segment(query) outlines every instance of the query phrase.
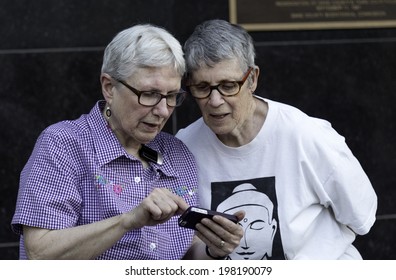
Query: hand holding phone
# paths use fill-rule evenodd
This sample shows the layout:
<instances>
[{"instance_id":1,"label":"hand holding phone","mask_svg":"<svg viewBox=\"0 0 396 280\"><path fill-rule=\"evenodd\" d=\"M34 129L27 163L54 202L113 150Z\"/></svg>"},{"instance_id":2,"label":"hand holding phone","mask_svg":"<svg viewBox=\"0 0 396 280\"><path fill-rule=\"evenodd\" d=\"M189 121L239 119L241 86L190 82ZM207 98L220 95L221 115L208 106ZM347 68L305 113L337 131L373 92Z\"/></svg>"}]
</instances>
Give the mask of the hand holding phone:
<instances>
[{"instance_id":1,"label":"hand holding phone","mask_svg":"<svg viewBox=\"0 0 396 280\"><path fill-rule=\"evenodd\" d=\"M181 215L178 221L179 225L179 226L194 229L195 231L195 225L200 222L203 218L207 218L211 219L215 215L219 215L224 217L236 223L238 222L238 218L236 216L215 211L197 207L193 206L191 206Z\"/></svg>"}]
</instances>

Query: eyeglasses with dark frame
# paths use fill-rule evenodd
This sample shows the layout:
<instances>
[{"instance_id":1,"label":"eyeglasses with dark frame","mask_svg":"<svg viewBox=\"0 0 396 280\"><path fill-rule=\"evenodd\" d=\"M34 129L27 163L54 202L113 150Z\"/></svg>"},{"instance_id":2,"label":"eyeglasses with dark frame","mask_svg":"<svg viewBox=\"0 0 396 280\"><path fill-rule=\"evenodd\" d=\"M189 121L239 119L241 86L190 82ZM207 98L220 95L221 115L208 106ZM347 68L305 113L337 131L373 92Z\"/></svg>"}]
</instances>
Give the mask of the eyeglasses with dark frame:
<instances>
[{"instance_id":1,"label":"eyeglasses with dark frame","mask_svg":"<svg viewBox=\"0 0 396 280\"><path fill-rule=\"evenodd\" d=\"M180 92L170 93L166 95L159 93L161 92L153 91L141 91L131 86L127 83L125 81L113 78L113 79L122 84L127 88L138 96L138 101L140 105L148 107L152 107L157 105L164 97L166 100L166 104L170 107L176 107L181 105L185 98L186 94L187 93L183 90L178 91Z\"/></svg>"},{"instance_id":2,"label":"eyeglasses with dark frame","mask_svg":"<svg viewBox=\"0 0 396 280\"><path fill-rule=\"evenodd\" d=\"M218 84L212 86L206 83L197 84L193 85L186 86L187 91L193 96L197 99L203 99L208 98L215 88L221 95L226 97L233 96L237 95L253 69L253 67L249 67L246 73L240 81L225 81Z\"/></svg>"}]
</instances>

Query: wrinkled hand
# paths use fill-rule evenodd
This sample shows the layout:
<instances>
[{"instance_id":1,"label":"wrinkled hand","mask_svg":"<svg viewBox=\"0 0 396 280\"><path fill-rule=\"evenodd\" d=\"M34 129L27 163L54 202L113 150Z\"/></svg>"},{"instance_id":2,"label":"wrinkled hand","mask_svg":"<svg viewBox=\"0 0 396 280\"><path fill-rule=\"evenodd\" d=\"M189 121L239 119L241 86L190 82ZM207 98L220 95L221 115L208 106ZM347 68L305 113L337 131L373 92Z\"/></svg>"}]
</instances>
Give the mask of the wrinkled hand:
<instances>
[{"instance_id":1,"label":"wrinkled hand","mask_svg":"<svg viewBox=\"0 0 396 280\"><path fill-rule=\"evenodd\" d=\"M202 219L201 222L196 225L197 232L196 233L199 238L208 246L211 256L216 257L223 257L233 252L235 248L239 246L241 238L243 237L243 229L238 223L236 224L221 216L215 215L212 220L207 218ZM238 217L238 221L241 221L245 215L245 211L239 211L234 214Z\"/></svg>"},{"instance_id":2,"label":"wrinkled hand","mask_svg":"<svg viewBox=\"0 0 396 280\"><path fill-rule=\"evenodd\" d=\"M126 219L125 227L129 229L134 229L141 228L145 226L152 226L163 223L167 221L175 215L179 215L188 208L188 204L179 196L170 192L168 189L162 188L155 188L138 206L125 215L127 216Z\"/></svg>"}]
</instances>

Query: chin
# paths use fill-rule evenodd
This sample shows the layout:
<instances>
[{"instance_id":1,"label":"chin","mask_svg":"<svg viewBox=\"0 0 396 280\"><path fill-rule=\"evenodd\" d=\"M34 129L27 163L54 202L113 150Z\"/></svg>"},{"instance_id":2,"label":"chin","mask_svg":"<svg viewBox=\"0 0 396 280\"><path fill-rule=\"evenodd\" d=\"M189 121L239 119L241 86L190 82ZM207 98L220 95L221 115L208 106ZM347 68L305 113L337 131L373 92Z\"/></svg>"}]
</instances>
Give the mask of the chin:
<instances>
[{"instance_id":1,"label":"chin","mask_svg":"<svg viewBox=\"0 0 396 280\"><path fill-rule=\"evenodd\" d=\"M225 136L231 133L232 130L229 129L223 126L209 126L210 128L216 135L221 136Z\"/></svg>"}]
</instances>

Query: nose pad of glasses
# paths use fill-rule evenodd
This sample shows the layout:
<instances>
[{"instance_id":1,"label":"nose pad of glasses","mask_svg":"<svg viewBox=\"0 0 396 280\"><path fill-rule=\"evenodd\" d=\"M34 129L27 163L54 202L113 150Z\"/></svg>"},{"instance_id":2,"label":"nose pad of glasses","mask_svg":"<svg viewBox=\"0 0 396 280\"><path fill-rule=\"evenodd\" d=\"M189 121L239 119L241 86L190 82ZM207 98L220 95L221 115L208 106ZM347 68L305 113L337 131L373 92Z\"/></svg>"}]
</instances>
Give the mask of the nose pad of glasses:
<instances>
[{"instance_id":1,"label":"nose pad of glasses","mask_svg":"<svg viewBox=\"0 0 396 280\"><path fill-rule=\"evenodd\" d=\"M162 97L158 103L157 102L156 106L166 107L168 106L167 103L167 99L164 97Z\"/></svg>"},{"instance_id":2,"label":"nose pad of glasses","mask_svg":"<svg viewBox=\"0 0 396 280\"><path fill-rule=\"evenodd\" d=\"M218 95L219 93L220 97L222 94L219 89L219 85L215 86L214 86L210 88L209 98L211 96L212 96L214 91L216 91Z\"/></svg>"}]
</instances>

